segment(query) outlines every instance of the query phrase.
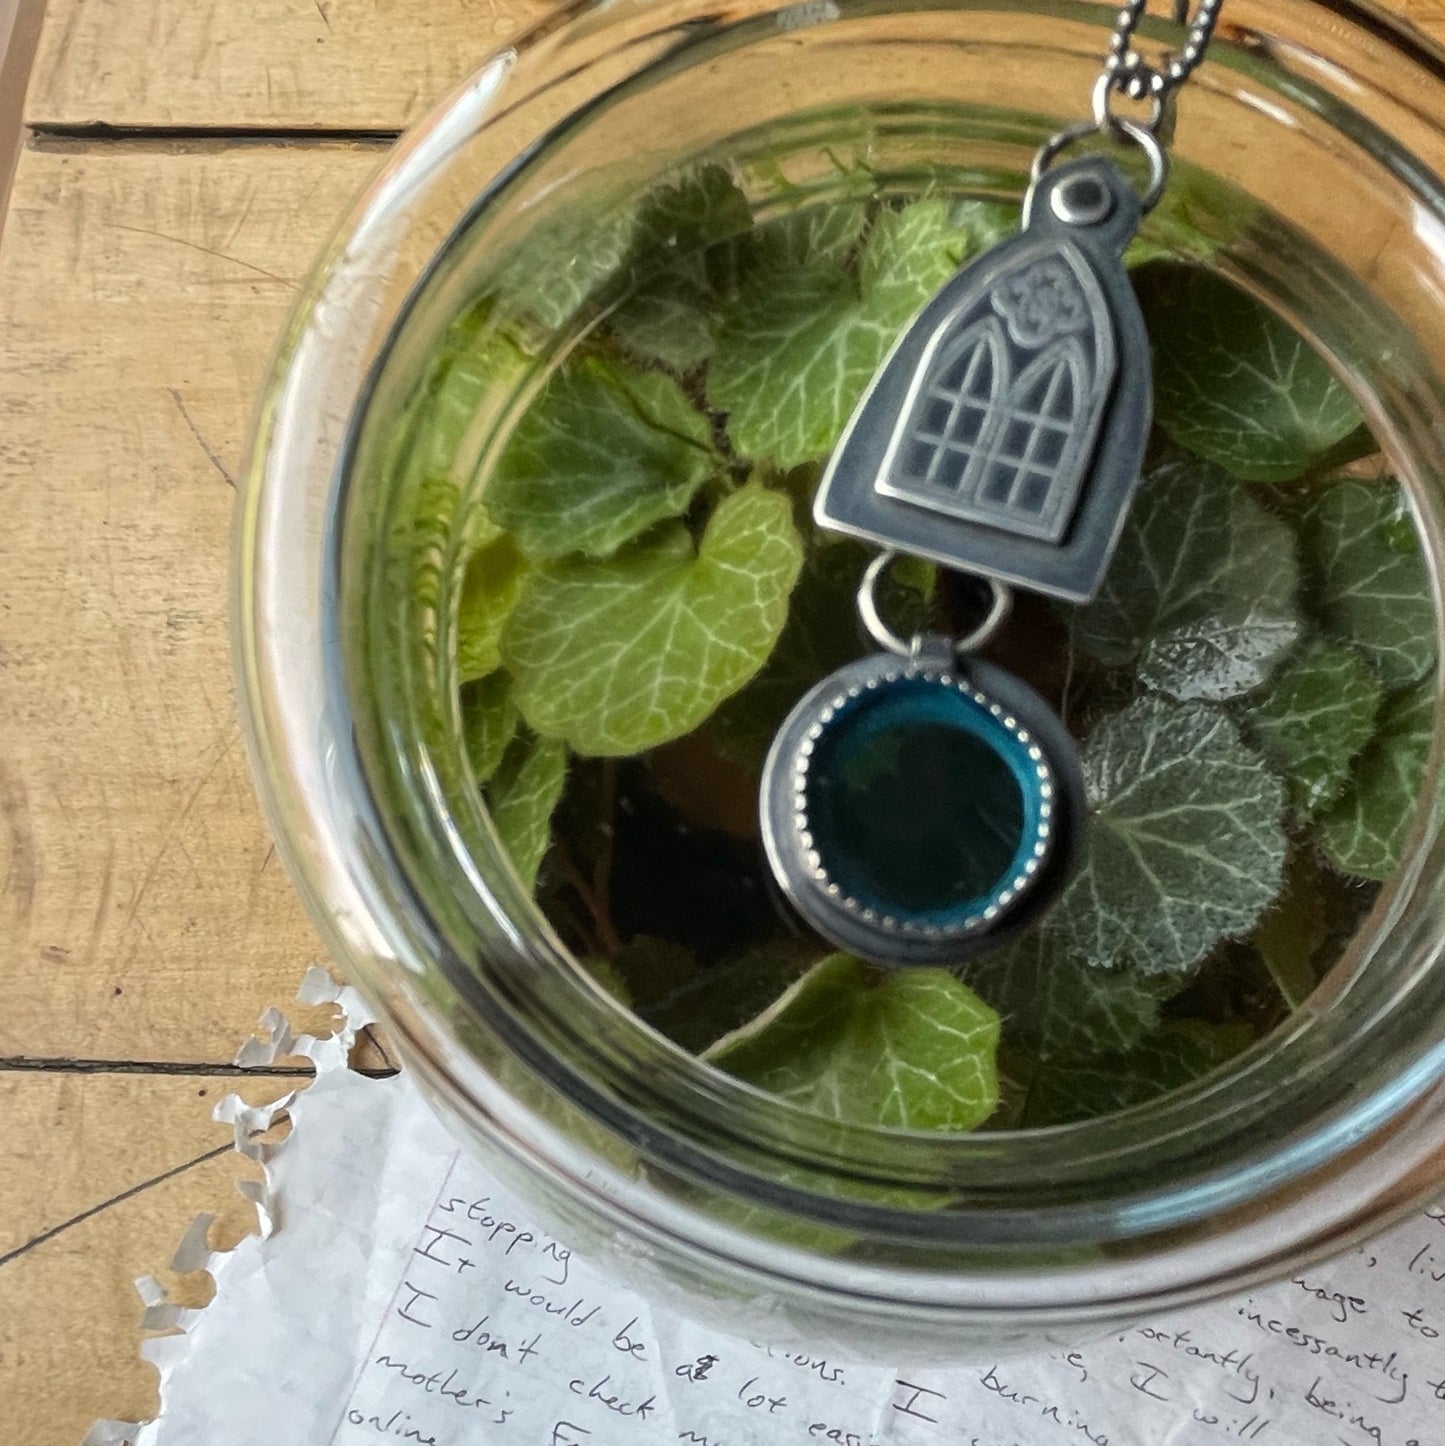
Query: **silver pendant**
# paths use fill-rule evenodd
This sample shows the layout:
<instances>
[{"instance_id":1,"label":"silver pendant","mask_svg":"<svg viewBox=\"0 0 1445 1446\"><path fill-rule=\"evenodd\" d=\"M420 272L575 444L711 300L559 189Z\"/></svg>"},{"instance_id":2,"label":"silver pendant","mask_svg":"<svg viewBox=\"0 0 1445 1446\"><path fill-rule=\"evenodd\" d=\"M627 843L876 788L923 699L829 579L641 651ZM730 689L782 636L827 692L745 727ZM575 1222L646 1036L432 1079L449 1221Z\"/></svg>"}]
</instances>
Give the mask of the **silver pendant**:
<instances>
[{"instance_id":1,"label":"silver pendant","mask_svg":"<svg viewBox=\"0 0 1445 1446\"><path fill-rule=\"evenodd\" d=\"M1026 201L1023 230L955 276L908 327L861 402L826 471L814 508L817 523L883 547L858 596L861 618L887 651L841 668L800 700L773 742L761 784L761 823L770 866L799 912L822 936L860 956L884 964L954 964L1002 943L1035 922L1067 882L1085 822L1084 784L1076 744L1050 707L1018 678L973 656L1006 616L1011 585L1084 603L1103 579L1138 484L1152 411L1150 352L1142 317L1121 258L1141 219L1142 203L1114 163L1092 156L1039 175ZM974 633L965 639L892 637L876 611L873 595L880 570L897 551L989 578L996 605Z\"/></svg>"},{"instance_id":2,"label":"silver pendant","mask_svg":"<svg viewBox=\"0 0 1445 1446\"><path fill-rule=\"evenodd\" d=\"M1083 788L1075 744L1047 704L1017 678L992 664L957 657L950 639L922 639L909 656L877 654L841 668L801 699L774 740L761 783L763 841L775 875L800 914L825 938L861 957L885 964L954 964L1011 939L1034 921L1070 873L1083 821Z\"/></svg>"},{"instance_id":3,"label":"silver pendant","mask_svg":"<svg viewBox=\"0 0 1445 1446\"><path fill-rule=\"evenodd\" d=\"M1045 173L1029 193L1021 234L986 253L949 282L904 333L858 407L825 473L813 510L820 526L1070 601L1087 602L1101 583L1137 485L1152 413L1150 354L1143 320L1121 258L1141 219L1141 203L1120 170L1106 158L1092 156Z\"/></svg>"}]
</instances>

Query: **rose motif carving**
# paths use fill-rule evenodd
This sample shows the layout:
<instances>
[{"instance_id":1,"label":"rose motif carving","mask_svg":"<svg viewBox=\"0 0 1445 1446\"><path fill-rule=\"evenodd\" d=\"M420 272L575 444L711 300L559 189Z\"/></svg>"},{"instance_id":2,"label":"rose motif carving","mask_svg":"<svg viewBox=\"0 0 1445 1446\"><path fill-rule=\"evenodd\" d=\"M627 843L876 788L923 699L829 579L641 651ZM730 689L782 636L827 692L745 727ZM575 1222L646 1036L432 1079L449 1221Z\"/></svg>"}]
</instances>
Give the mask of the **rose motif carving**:
<instances>
[{"instance_id":1,"label":"rose motif carving","mask_svg":"<svg viewBox=\"0 0 1445 1446\"><path fill-rule=\"evenodd\" d=\"M1077 280L1066 265L1054 258L1046 258L1018 273L1005 276L997 285L991 297L992 307L1004 320L1015 344L1035 350L1059 336L1085 330L1089 324L1088 305Z\"/></svg>"}]
</instances>

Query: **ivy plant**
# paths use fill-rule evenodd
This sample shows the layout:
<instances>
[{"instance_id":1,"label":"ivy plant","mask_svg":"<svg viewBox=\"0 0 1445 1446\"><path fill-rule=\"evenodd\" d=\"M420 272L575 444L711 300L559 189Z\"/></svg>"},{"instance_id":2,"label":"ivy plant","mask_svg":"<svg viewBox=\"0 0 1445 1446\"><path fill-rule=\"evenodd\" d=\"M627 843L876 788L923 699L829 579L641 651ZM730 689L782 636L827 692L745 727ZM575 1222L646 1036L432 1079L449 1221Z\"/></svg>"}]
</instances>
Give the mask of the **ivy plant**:
<instances>
[{"instance_id":1,"label":"ivy plant","mask_svg":"<svg viewBox=\"0 0 1445 1446\"><path fill-rule=\"evenodd\" d=\"M539 734L565 740L577 753L628 756L689 732L760 670L776 644L786 619L788 599L801 567L802 551L787 497L754 484L728 496L717 508L696 545L684 524L675 523L602 561L573 557L538 567L507 619L500 650L514 680L513 696L522 715Z\"/></svg>"},{"instance_id":2,"label":"ivy plant","mask_svg":"<svg viewBox=\"0 0 1445 1446\"><path fill-rule=\"evenodd\" d=\"M1296 604L1298 581L1295 540L1287 524L1269 512L1215 464L1180 455L1152 467L1139 493L1099 597L1074 615L1078 645L1110 665L1133 664L1147 686L1181 700L1223 701L1258 687L1301 634Z\"/></svg>"},{"instance_id":3,"label":"ivy plant","mask_svg":"<svg viewBox=\"0 0 1445 1446\"><path fill-rule=\"evenodd\" d=\"M1396 690L1418 682L1435 668L1435 609L1417 528L1400 488L1391 481L1369 482L1345 478L1324 483L1309 494L1298 519L1307 584L1306 600L1325 635L1360 652L1383 687Z\"/></svg>"},{"instance_id":4,"label":"ivy plant","mask_svg":"<svg viewBox=\"0 0 1445 1446\"><path fill-rule=\"evenodd\" d=\"M585 357L561 370L519 422L487 486L486 512L528 558L545 561L577 553L603 559L657 522L684 514L701 486L721 470L709 423L671 376Z\"/></svg>"},{"instance_id":5,"label":"ivy plant","mask_svg":"<svg viewBox=\"0 0 1445 1446\"><path fill-rule=\"evenodd\" d=\"M903 326L977 246L966 225L978 217L955 218L942 200L922 199L899 211L884 211L861 242L862 207L812 208L782 245L759 244L766 261L758 264L722 321L707 379L708 402L727 415L727 433L740 455L786 468L823 457L832 449L863 392ZM848 264L853 247L860 249L855 265ZM842 215L843 225L829 224L829 217Z\"/></svg>"},{"instance_id":6,"label":"ivy plant","mask_svg":"<svg viewBox=\"0 0 1445 1446\"><path fill-rule=\"evenodd\" d=\"M1069 936L1071 950L1089 964L1108 968L1127 960L1147 974L1179 974L1200 962L1220 939L1247 932L1278 891L1285 853L1282 786L1223 711L1149 695L1099 722L1083 755L1091 821L1083 865L1058 904L1050 926Z\"/></svg>"},{"instance_id":7,"label":"ivy plant","mask_svg":"<svg viewBox=\"0 0 1445 1446\"><path fill-rule=\"evenodd\" d=\"M1376 733L1356 761L1343 795L1321 820L1321 838L1326 855L1345 872L1366 879L1384 880L1399 863L1406 835L1415 815L1435 725L1436 700L1433 684L1423 684L1388 697L1381 709Z\"/></svg>"},{"instance_id":8,"label":"ivy plant","mask_svg":"<svg viewBox=\"0 0 1445 1446\"><path fill-rule=\"evenodd\" d=\"M753 1020L711 1045L703 1057L739 1078L830 1119L916 1130L968 1130L986 1121L999 1103L996 1061L999 1015L944 969L922 969L877 974L846 953L826 957Z\"/></svg>"},{"instance_id":9,"label":"ivy plant","mask_svg":"<svg viewBox=\"0 0 1445 1446\"><path fill-rule=\"evenodd\" d=\"M1280 317L1214 272L1192 267L1165 267L1150 276L1151 312L1168 323L1152 329L1157 423L1179 444L1247 481L1284 482L1300 476L1316 459L1360 429L1363 418L1354 399L1307 340Z\"/></svg>"},{"instance_id":10,"label":"ivy plant","mask_svg":"<svg viewBox=\"0 0 1445 1446\"><path fill-rule=\"evenodd\" d=\"M960 969L883 973L794 933L771 907L754 821L758 769L769 739L798 696L861 650L852 601L869 551L814 531L809 507L822 464L896 335L958 267L1017 227L1017 206L939 189L905 201L879 199L861 167L841 171L834 197L754 212L754 178L711 164L675 178L624 214L604 206L591 230L560 221L541 239L511 315L496 297L452 328L395 453L421 497L404 558L418 613L440 636L451 588L458 743L515 868L600 979L655 1027L720 1068L828 1120L936 1130L1054 1123L1139 1103L1221 1064L1310 994L1321 964L1401 858L1434 727L1435 609L1414 517L1395 481L1345 463L1373 448L1353 399L1304 336L1207 264L1258 221L1253 209L1200 177L1175 188L1130 258L1154 345L1158 427L1145 477L1098 599L1066 614L1024 605L997 649L1059 708L1082 743L1090 822L1078 875L1034 931ZM482 397L535 380L537 329L565 326L574 344L539 383L473 496L464 464ZM879 596L900 632L958 629L973 605L959 580L922 566L890 570ZM679 868L733 907L726 948L682 937L670 885Z\"/></svg>"},{"instance_id":11,"label":"ivy plant","mask_svg":"<svg viewBox=\"0 0 1445 1446\"><path fill-rule=\"evenodd\" d=\"M1359 652L1319 638L1308 643L1275 677L1266 693L1255 702L1247 717L1247 733L1274 770L1286 781L1294 808L1306 820L1337 800L1348 784L1353 761L1374 735L1382 693Z\"/></svg>"}]
</instances>

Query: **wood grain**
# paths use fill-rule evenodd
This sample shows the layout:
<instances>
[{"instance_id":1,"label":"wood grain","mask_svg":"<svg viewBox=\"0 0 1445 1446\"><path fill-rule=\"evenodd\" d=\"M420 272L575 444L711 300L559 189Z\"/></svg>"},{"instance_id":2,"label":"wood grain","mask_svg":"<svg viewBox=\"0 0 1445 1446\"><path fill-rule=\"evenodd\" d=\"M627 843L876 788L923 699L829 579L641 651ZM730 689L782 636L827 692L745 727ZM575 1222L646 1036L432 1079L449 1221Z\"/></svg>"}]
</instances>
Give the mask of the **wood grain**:
<instances>
[{"instance_id":1,"label":"wood grain","mask_svg":"<svg viewBox=\"0 0 1445 1446\"><path fill-rule=\"evenodd\" d=\"M219 1215L215 1235L232 1244L250 1217L233 1183L255 1169L227 1150L231 1131L210 1121L212 1107L237 1082L192 1076L0 1074L0 1106L7 1167L0 1171L0 1439L15 1446L75 1446L96 1418L146 1420L156 1409L155 1372L136 1355L141 1307L132 1282L143 1273L160 1273L189 1222L201 1211ZM244 1081L244 1096L254 1105L280 1097L304 1078Z\"/></svg>"},{"instance_id":2,"label":"wood grain","mask_svg":"<svg viewBox=\"0 0 1445 1446\"><path fill-rule=\"evenodd\" d=\"M417 119L451 86L548 10L548 0L251 0L246 4L180 4L175 0L51 0L27 109L32 123L47 125L186 126L208 127L398 129ZM1445 36L1445 0L1399 0L1394 8L1437 36Z\"/></svg>"},{"instance_id":3,"label":"wood grain","mask_svg":"<svg viewBox=\"0 0 1445 1446\"><path fill-rule=\"evenodd\" d=\"M178 4L173 0L51 0L28 108L31 123L74 125L98 121L127 126L207 126L289 128L399 129L414 120L453 85L548 7L545 0L250 0L244 4Z\"/></svg>"},{"instance_id":4,"label":"wood grain","mask_svg":"<svg viewBox=\"0 0 1445 1446\"><path fill-rule=\"evenodd\" d=\"M0 1057L227 1061L264 1006L288 999L318 946L279 866L253 797L233 702L226 610L232 480L265 362L300 277L338 214L377 163L375 152L352 146L28 150L18 170L0 273L0 706L7 738L0 769L0 975L6 982Z\"/></svg>"},{"instance_id":5,"label":"wood grain","mask_svg":"<svg viewBox=\"0 0 1445 1446\"><path fill-rule=\"evenodd\" d=\"M380 159L375 148L330 143L276 144L273 133L392 132L419 116L454 82L548 7L540 0L51 0L25 114L41 130L117 126L141 138L81 144L32 143L22 156L0 253L0 976L0 1262L0 1341L0 1442L72 1446L97 1415L141 1419L155 1410L153 1372L137 1359L135 1276L162 1266L196 1212L226 1210L239 1169L209 1111L234 1081L212 1074L82 1071L66 1061L140 1061L220 1068L266 1004L285 1003L318 946L275 860L252 798L232 705L225 611L232 485L253 397L295 285L337 216ZM1445 0L1400 0L1396 10L1445 40ZM185 145L144 133L157 127L223 131L232 141ZM295 1081L269 1078L247 1086L265 1098ZM45 1070L4 1068L16 1058L51 1061Z\"/></svg>"}]
</instances>

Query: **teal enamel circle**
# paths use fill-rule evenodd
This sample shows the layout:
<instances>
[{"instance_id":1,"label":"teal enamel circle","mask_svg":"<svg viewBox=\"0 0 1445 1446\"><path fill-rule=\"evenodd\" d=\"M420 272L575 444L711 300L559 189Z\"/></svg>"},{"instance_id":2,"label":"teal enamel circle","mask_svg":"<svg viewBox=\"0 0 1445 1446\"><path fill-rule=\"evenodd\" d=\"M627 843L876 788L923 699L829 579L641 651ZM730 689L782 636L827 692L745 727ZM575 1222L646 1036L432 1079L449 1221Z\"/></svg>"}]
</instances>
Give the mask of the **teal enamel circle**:
<instances>
[{"instance_id":1,"label":"teal enamel circle","mask_svg":"<svg viewBox=\"0 0 1445 1446\"><path fill-rule=\"evenodd\" d=\"M800 754L796 780L800 823L819 882L839 896L844 907L902 932L972 930L993 921L1027 888L1047 857L1054 813L1052 773L1033 735L1007 709L951 675L901 674L852 688L823 710Z\"/></svg>"},{"instance_id":2,"label":"teal enamel circle","mask_svg":"<svg viewBox=\"0 0 1445 1446\"><path fill-rule=\"evenodd\" d=\"M904 677L863 691L835 710L807 758L804 788L806 827L825 872L847 897L880 916L951 931L978 921L1035 873L1047 850L1051 804L1040 792L1050 781L1017 725L1010 729L964 686L920 677Z\"/></svg>"}]
</instances>

